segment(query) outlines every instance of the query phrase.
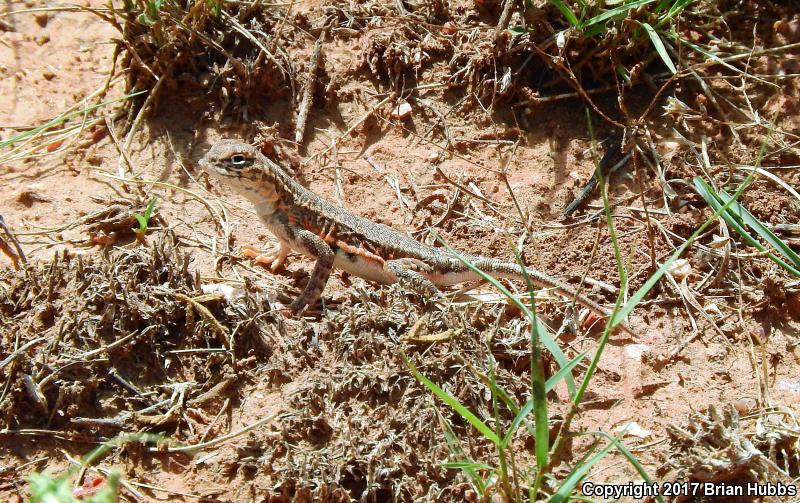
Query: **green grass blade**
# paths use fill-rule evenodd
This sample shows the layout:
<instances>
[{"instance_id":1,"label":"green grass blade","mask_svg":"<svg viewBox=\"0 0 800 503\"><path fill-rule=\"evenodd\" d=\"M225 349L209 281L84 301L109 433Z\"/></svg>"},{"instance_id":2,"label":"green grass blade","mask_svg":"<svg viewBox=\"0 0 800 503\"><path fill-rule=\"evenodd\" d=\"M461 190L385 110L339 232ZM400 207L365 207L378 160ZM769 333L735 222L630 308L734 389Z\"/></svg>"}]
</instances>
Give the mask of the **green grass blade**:
<instances>
[{"instance_id":1,"label":"green grass blade","mask_svg":"<svg viewBox=\"0 0 800 503\"><path fill-rule=\"evenodd\" d=\"M640 24L646 31L658 54L667 67L673 74L677 73L677 69L671 59L667 51L661 38L654 28L650 24L642 22Z\"/></svg>"},{"instance_id":2,"label":"green grass blade","mask_svg":"<svg viewBox=\"0 0 800 503\"><path fill-rule=\"evenodd\" d=\"M622 322L655 285L672 265L705 229L719 216L717 213L690 236L688 240L676 250L670 258L662 264L656 272L648 278L646 282L632 295L628 301L611 320L613 327Z\"/></svg>"},{"instance_id":3,"label":"green grass blade","mask_svg":"<svg viewBox=\"0 0 800 503\"><path fill-rule=\"evenodd\" d=\"M606 25L598 24L581 31L584 38L592 38L598 35L604 34L607 30L605 26Z\"/></svg>"},{"instance_id":4,"label":"green grass blade","mask_svg":"<svg viewBox=\"0 0 800 503\"><path fill-rule=\"evenodd\" d=\"M800 268L800 257L786 242L782 240L747 210L737 202L733 201L728 212L742 219L742 221L756 232L768 243L793 263L794 266ZM719 195L723 204L732 200L731 196L723 190ZM795 270L795 274L799 275Z\"/></svg>"},{"instance_id":5,"label":"green grass blade","mask_svg":"<svg viewBox=\"0 0 800 503\"><path fill-rule=\"evenodd\" d=\"M493 390L515 416L519 413L520 407L515 402L513 398L502 388L498 386ZM470 368L470 371L474 373L486 386L491 386L491 381L488 376L481 373L476 369L473 369L471 365L467 364ZM526 429L530 432L532 436L535 436L534 428L527 422L525 422Z\"/></svg>"},{"instance_id":6,"label":"green grass blade","mask_svg":"<svg viewBox=\"0 0 800 503\"><path fill-rule=\"evenodd\" d=\"M664 32L664 34L675 41L679 40L681 44L690 48L719 64L738 74L742 73L743 71L723 60L718 56L689 41L688 39L679 37L676 33Z\"/></svg>"},{"instance_id":7,"label":"green grass blade","mask_svg":"<svg viewBox=\"0 0 800 503\"><path fill-rule=\"evenodd\" d=\"M725 192L718 193L704 180L700 177L696 177L693 182L698 192L714 210L720 211L724 204L728 203L729 207L721 213L721 217L749 243L760 251L765 252L769 258L788 271L795 275L800 277L800 257L783 241ZM748 232L745 226L750 227L774 249L778 251L792 262L794 266L787 263L771 252Z\"/></svg>"},{"instance_id":8,"label":"green grass blade","mask_svg":"<svg viewBox=\"0 0 800 503\"><path fill-rule=\"evenodd\" d=\"M672 20L680 14L687 6L696 0L679 0L674 2L671 6L669 10L659 21L656 25L656 29L660 28L666 23ZM658 13L662 11L662 8L655 11Z\"/></svg>"},{"instance_id":9,"label":"green grass blade","mask_svg":"<svg viewBox=\"0 0 800 503\"><path fill-rule=\"evenodd\" d=\"M638 460L628 448L622 443L620 439L607 433L600 431L595 432L576 433L578 435L594 435L603 437L612 442L619 452L622 453L644 481L649 484L653 484L654 482L649 476L644 468ZM664 503L664 498L660 495L655 495L655 499L661 503Z\"/></svg>"},{"instance_id":10,"label":"green grass blade","mask_svg":"<svg viewBox=\"0 0 800 503\"><path fill-rule=\"evenodd\" d=\"M668 8L669 7L671 7L671 4L673 0L661 0L658 4L653 10L654 13L658 13L662 12Z\"/></svg>"},{"instance_id":11,"label":"green grass blade","mask_svg":"<svg viewBox=\"0 0 800 503\"><path fill-rule=\"evenodd\" d=\"M465 420L481 433L484 437L491 441L497 446L501 441L495 432L455 398L420 373L407 357L404 353L400 353L402 358L416 379L449 406Z\"/></svg>"},{"instance_id":12,"label":"green grass blade","mask_svg":"<svg viewBox=\"0 0 800 503\"><path fill-rule=\"evenodd\" d=\"M461 469L486 470L493 470L494 468L484 463L474 462L449 462L443 463L440 466L447 468Z\"/></svg>"},{"instance_id":13,"label":"green grass blade","mask_svg":"<svg viewBox=\"0 0 800 503\"><path fill-rule=\"evenodd\" d=\"M495 432L498 438L502 437L502 422L499 411L498 394L499 387L496 380L496 363L492 355L490 346L488 347L489 379L489 386L491 394L492 410L495 428ZM515 492L511 487L509 473L509 460L504 446L501 442L496 444L497 446L499 465L498 470L503 491L508 497Z\"/></svg>"},{"instance_id":14,"label":"green grass blade","mask_svg":"<svg viewBox=\"0 0 800 503\"><path fill-rule=\"evenodd\" d=\"M615 228L608 195L607 186L599 161L594 148L596 144L590 111L586 108L587 126L593 142L593 147L592 151L596 166L596 173L599 188L603 203L607 226L612 243L615 261L620 282L620 286L615 303L608 320L606 322L602 336L599 338L595 352L587 368L579 389L573 398L573 402L576 406L580 404L591 379L599 365L599 361L603 353L614 327L613 321L619 312L628 287L628 276L623 261Z\"/></svg>"},{"instance_id":15,"label":"green grass blade","mask_svg":"<svg viewBox=\"0 0 800 503\"><path fill-rule=\"evenodd\" d=\"M612 18L626 14L631 10L644 5L654 2L656 0L637 0L626 4L610 9L602 13L587 20L579 25L580 28L586 28Z\"/></svg>"},{"instance_id":16,"label":"green grass blade","mask_svg":"<svg viewBox=\"0 0 800 503\"><path fill-rule=\"evenodd\" d=\"M156 200L155 196L154 198L153 196L148 204L144 216L145 220L149 223L151 216L155 206Z\"/></svg>"},{"instance_id":17,"label":"green grass blade","mask_svg":"<svg viewBox=\"0 0 800 503\"><path fill-rule=\"evenodd\" d=\"M74 117L80 116L106 106L123 101L147 92L143 90L120 97L102 102L85 108L81 110L63 114L37 127L6 140L0 142L0 148L4 148L36 135L70 119Z\"/></svg>"},{"instance_id":18,"label":"green grass blade","mask_svg":"<svg viewBox=\"0 0 800 503\"><path fill-rule=\"evenodd\" d=\"M518 299L493 277L480 270L465 257L453 249L436 233L436 238L452 255L463 263L469 268L490 283L512 302L531 322L535 324L543 344L551 353L561 369L568 363L566 356L550 334L548 330L542 322ZM571 397L575 392L575 384L571 375L566 377L568 389Z\"/></svg>"},{"instance_id":19,"label":"green grass blade","mask_svg":"<svg viewBox=\"0 0 800 503\"><path fill-rule=\"evenodd\" d=\"M608 445L584 462L577 463L577 465L561 485L558 490L549 501L551 503L560 503L568 500L576 485L586 476L593 466L603 458L615 445L613 442L609 442Z\"/></svg>"},{"instance_id":20,"label":"green grass blade","mask_svg":"<svg viewBox=\"0 0 800 503\"><path fill-rule=\"evenodd\" d=\"M570 373L577 365L589 353L585 351L578 355L567 364L561 368L552 376L547 381L545 387L545 391L548 392L552 390L558 383L558 382L572 374Z\"/></svg>"},{"instance_id":21,"label":"green grass blade","mask_svg":"<svg viewBox=\"0 0 800 503\"><path fill-rule=\"evenodd\" d=\"M145 232L147 229L148 223L144 216L141 215L137 213L134 213L133 216L137 221L139 223L139 227L138 231L141 232Z\"/></svg>"},{"instance_id":22,"label":"green grass blade","mask_svg":"<svg viewBox=\"0 0 800 503\"><path fill-rule=\"evenodd\" d=\"M547 407L546 388L544 373L544 364L542 360L540 343L541 337L537 323L531 323L531 334L530 339L531 353L531 383L532 397L531 401L533 408L535 420L534 424L536 444L535 449L537 468L542 471L548 464L549 450L549 420ZM535 288L520 254L518 250L514 249L515 258L522 271L529 294L531 315L537 321L535 298ZM512 436L506 435L504 443L511 440ZM567 374L571 376L569 370Z\"/></svg>"},{"instance_id":23,"label":"green grass blade","mask_svg":"<svg viewBox=\"0 0 800 503\"><path fill-rule=\"evenodd\" d=\"M518 412L512 422L506 434L502 440L504 447L509 445L516 431L527 416L533 409L534 405L533 399L529 399L526 403ZM584 352L572 359L565 367L563 367L555 374L548 379L545 386L545 391L549 393L565 376L569 375L574 368L588 353Z\"/></svg>"},{"instance_id":24,"label":"green grass blade","mask_svg":"<svg viewBox=\"0 0 800 503\"><path fill-rule=\"evenodd\" d=\"M567 5L561 0L550 0L550 3L554 5L562 14L568 21L572 26L576 26L580 23L577 17Z\"/></svg>"},{"instance_id":25,"label":"green grass blade","mask_svg":"<svg viewBox=\"0 0 800 503\"><path fill-rule=\"evenodd\" d=\"M446 442L452 454L458 458L464 459L463 461L457 462L446 463L441 466L453 465L452 468L461 469L472 482L474 487L482 498L485 493L487 484L477 471L479 469L484 468L491 471L495 471L493 467L472 461L464 452L457 437L448 423L441 415L438 410L435 410L436 415L444 434Z\"/></svg>"},{"instance_id":26,"label":"green grass blade","mask_svg":"<svg viewBox=\"0 0 800 503\"><path fill-rule=\"evenodd\" d=\"M508 393L500 387L496 387L495 391L497 395L515 415L518 413L520 409L518 405L514 401ZM485 384L491 385L491 380Z\"/></svg>"},{"instance_id":27,"label":"green grass blade","mask_svg":"<svg viewBox=\"0 0 800 503\"><path fill-rule=\"evenodd\" d=\"M504 447L508 446L513 438L513 436L521 423L525 420L527 416L534 408L534 400L530 398L520 410L518 414L516 415L509 428L502 440L501 443ZM538 443L538 438L535 439Z\"/></svg>"}]
</instances>

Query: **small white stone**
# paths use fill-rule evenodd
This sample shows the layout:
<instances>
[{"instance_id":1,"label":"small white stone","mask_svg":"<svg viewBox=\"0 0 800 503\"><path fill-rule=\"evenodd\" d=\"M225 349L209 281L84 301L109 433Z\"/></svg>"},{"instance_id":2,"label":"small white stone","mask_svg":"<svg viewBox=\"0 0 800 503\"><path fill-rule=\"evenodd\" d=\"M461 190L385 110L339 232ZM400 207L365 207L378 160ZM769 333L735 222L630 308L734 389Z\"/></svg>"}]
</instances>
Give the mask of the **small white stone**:
<instances>
[{"instance_id":1,"label":"small white stone","mask_svg":"<svg viewBox=\"0 0 800 503\"><path fill-rule=\"evenodd\" d=\"M630 422L625 424L624 424L615 429L616 432L624 432L624 435L631 435L643 439L649 437L652 433L652 431L643 428L635 422Z\"/></svg>"},{"instance_id":2,"label":"small white stone","mask_svg":"<svg viewBox=\"0 0 800 503\"><path fill-rule=\"evenodd\" d=\"M705 312L713 316L718 319L722 319L723 315L718 305L714 303L709 303L704 306Z\"/></svg>"},{"instance_id":3,"label":"small white stone","mask_svg":"<svg viewBox=\"0 0 800 503\"><path fill-rule=\"evenodd\" d=\"M650 347L645 344L631 344L625 346L624 349L625 355L630 358L641 362L641 358L644 353L650 351Z\"/></svg>"},{"instance_id":4,"label":"small white stone","mask_svg":"<svg viewBox=\"0 0 800 503\"><path fill-rule=\"evenodd\" d=\"M398 104L391 113L391 118L399 120L404 120L412 115L412 106L406 101L404 100L398 103Z\"/></svg>"},{"instance_id":5,"label":"small white stone","mask_svg":"<svg viewBox=\"0 0 800 503\"><path fill-rule=\"evenodd\" d=\"M776 384L776 388L780 390L792 391L793 392L800 393L800 379L779 379Z\"/></svg>"},{"instance_id":6,"label":"small white stone","mask_svg":"<svg viewBox=\"0 0 800 503\"><path fill-rule=\"evenodd\" d=\"M681 281L691 275L693 271L691 266L688 260L684 259L677 259L672 265L669 269L669 274L678 281Z\"/></svg>"}]
</instances>

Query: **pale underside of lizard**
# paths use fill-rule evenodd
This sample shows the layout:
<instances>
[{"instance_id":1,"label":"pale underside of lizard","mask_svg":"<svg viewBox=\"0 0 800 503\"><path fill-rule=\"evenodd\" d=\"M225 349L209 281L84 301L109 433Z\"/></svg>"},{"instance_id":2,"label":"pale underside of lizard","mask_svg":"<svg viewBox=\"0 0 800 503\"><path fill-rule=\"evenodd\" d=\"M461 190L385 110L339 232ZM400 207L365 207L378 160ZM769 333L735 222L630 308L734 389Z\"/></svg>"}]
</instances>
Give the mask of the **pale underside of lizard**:
<instances>
[{"instance_id":1,"label":"pale underside of lizard","mask_svg":"<svg viewBox=\"0 0 800 503\"><path fill-rule=\"evenodd\" d=\"M315 304L323 291L333 268L338 268L351 274L377 283L390 284L397 282L429 297L442 296L437 287L481 280L481 276L451 254L426 245L385 225L358 216L318 196L297 182L279 166L248 144L232 140L224 140L215 144L198 163L204 170L227 183L252 202L259 217L279 242L279 246L259 259L277 269L291 250L313 258L316 262L309 281L303 292L290 306L294 312ZM609 315L605 309L573 288L538 270L526 268L527 275L536 286L552 289L603 317ZM497 278L525 279L520 265L490 258L468 255L464 257L485 273Z\"/></svg>"}]
</instances>

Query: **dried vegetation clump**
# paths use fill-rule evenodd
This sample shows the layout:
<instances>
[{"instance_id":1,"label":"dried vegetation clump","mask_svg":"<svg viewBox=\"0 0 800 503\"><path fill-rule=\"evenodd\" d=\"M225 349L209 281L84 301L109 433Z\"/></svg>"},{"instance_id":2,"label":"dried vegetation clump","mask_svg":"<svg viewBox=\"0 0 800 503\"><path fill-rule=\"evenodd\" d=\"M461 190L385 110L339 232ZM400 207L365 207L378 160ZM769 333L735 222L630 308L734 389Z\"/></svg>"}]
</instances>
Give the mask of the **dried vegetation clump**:
<instances>
[{"instance_id":1,"label":"dried vegetation clump","mask_svg":"<svg viewBox=\"0 0 800 503\"><path fill-rule=\"evenodd\" d=\"M181 100L206 99L205 105L217 105L234 110L236 116L248 117L248 108L292 95L295 89L293 63L276 38L272 39L268 34L280 33L288 15L287 11L272 6L257 4L180 1L159 3L138 0L130 2L130 9L115 12L114 20L122 35L118 48L123 54L121 65L126 70L128 92L152 91L148 103L156 109L163 96L178 96Z\"/></svg>"},{"instance_id":2,"label":"dried vegetation clump","mask_svg":"<svg viewBox=\"0 0 800 503\"><path fill-rule=\"evenodd\" d=\"M493 456L493 446L484 439L475 439L470 433L471 426L453 412L436 406L433 398L415 381L403 359L403 351L431 381L439 383L483 419L493 417L491 395L488 390L488 338L501 347L521 349L528 341L522 320L506 319L502 309L487 309L466 313L454 307L428 314L400 288L386 287L370 293L353 290L338 310L332 312L301 341L296 342L307 353L317 354L311 362L287 365L294 373L289 411L281 417L283 442L297 447L295 454L277 446L270 448L270 469L275 480L297 492L303 487L315 487L314 500L328 501L327 494L343 487L352 499L438 500L462 501L469 487L458 482L457 473L439 466L462 450L478 460ZM526 367L530 361L512 349L494 370L497 383L519 402L527 400ZM456 439L441 435L445 423L452 424ZM524 430L519 435L519 446L532 439ZM513 417L509 411L502 411L501 420L510 421ZM457 439L472 438L468 445Z\"/></svg>"},{"instance_id":3,"label":"dried vegetation clump","mask_svg":"<svg viewBox=\"0 0 800 503\"><path fill-rule=\"evenodd\" d=\"M176 251L174 237L168 234L150 248L140 247L93 257L57 254L50 263L33 265L18 272L3 272L0 278L0 315L4 320L0 343L11 352L0 370L5 387L0 402L3 428L51 428L72 430L83 425L134 430L143 424L170 424L187 420L168 411L177 396L170 382L189 381L180 398L191 401L248 365L242 360L269 354L269 348L261 337L265 316L257 298L247 292L235 303L230 303L219 295L202 294L196 276L189 271L189 256ZM184 349L196 349L186 354L172 352ZM145 407L150 412L131 416Z\"/></svg>"},{"instance_id":4,"label":"dried vegetation clump","mask_svg":"<svg viewBox=\"0 0 800 503\"><path fill-rule=\"evenodd\" d=\"M681 427L674 425L668 426L672 450L670 461L663 468L672 471L672 480L734 484L746 484L750 482L777 484L791 484L800 474L800 425L790 410L765 410L742 420L733 406L725 406L721 411L712 405L706 414L692 413L686 425Z\"/></svg>"},{"instance_id":5,"label":"dried vegetation clump","mask_svg":"<svg viewBox=\"0 0 800 503\"><path fill-rule=\"evenodd\" d=\"M117 49L123 54L121 65L127 72L128 91L151 91L147 104L157 105L165 92L193 104L218 105L235 117L248 117L267 105L286 100L298 108L303 69L309 65L309 45L318 38L326 42L358 40L353 58L362 63L357 69L394 91L405 92L424 81L436 80L442 87L459 92L472 104L475 99L522 108L569 92L588 101L595 92L612 91L643 84L654 94L673 79L643 26L663 28L667 11L645 7L630 10L575 27L552 2L529 5L517 12L501 8L509 2L477 2L472 6L445 2L333 2L314 12L295 12L281 5L228 2L163 2L156 9L151 2L132 0L128 10L117 10L112 19L122 33ZM724 34L718 21L722 5L704 1L680 14L697 28L692 44L710 43ZM666 44L671 59L701 64L705 55ZM585 20L604 11L586 12Z\"/></svg>"}]
</instances>

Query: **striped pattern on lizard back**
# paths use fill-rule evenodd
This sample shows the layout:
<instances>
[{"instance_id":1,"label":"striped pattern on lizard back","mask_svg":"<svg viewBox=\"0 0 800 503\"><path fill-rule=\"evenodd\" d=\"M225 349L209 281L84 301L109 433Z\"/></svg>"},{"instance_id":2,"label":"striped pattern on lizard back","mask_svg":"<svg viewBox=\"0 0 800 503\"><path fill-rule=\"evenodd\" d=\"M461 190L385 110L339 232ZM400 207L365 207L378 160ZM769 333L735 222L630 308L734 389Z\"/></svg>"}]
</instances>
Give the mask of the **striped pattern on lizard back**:
<instances>
[{"instance_id":1,"label":"striped pattern on lizard back","mask_svg":"<svg viewBox=\"0 0 800 503\"><path fill-rule=\"evenodd\" d=\"M307 189L292 181L296 185L291 196L276 209L286 213L290 222L309 230L321 238L334 249L339 249L350 254L371 257L382 262L405 258L417 259L429 265L435 270L448 271L461 268L462 262L454 257L447 257L437 250L418 241L386 225L358 216L324 199L317 197Z\"/></svg>"}]
</instances>

